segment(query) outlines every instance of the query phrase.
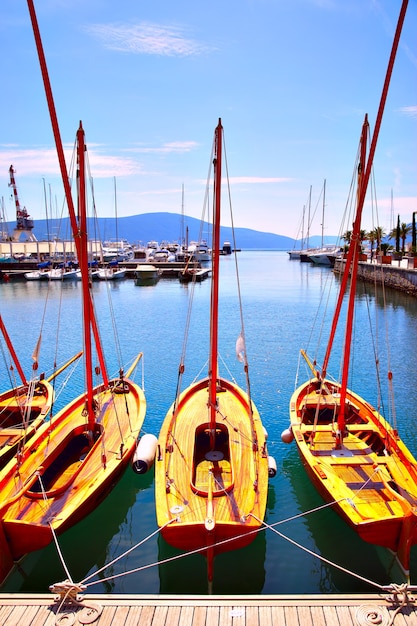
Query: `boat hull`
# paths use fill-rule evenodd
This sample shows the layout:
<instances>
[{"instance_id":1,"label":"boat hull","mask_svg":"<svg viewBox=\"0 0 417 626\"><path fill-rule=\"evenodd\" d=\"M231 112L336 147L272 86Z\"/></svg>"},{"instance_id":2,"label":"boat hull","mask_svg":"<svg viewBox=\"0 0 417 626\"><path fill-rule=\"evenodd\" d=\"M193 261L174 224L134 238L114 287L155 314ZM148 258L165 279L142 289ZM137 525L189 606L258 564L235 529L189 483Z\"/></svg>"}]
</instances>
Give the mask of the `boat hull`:
<instances>
[{"instance_id":1,"label":"boat hull","mask_svg":"<svg viewBox=\"0 0 417 626\"><path fill-rule=\"evenodd\" d=\"M155 284L159 279L161 275L161 270L158 268L150 264L147 265L143 264L137 266L135 272L135 281L137 285L142 285Z\"/></svg>"},{"instance_id":2,"label":"boat hull","mask_svg":"<svg viewBox=\"0 0 417 626\"><path fill-rule=\"evenodd\" d=\"M100 268L97 273L97 278L100 280L117 280L124 279L126 275L126 270L122 269L117 270L110 268Z\"/></svg>"},{"instance_id":3,"label":"boat hull","mask_svg":"<svg viewBox=\"0 0 417 626\"><path fill-rule=\"evenodd\" d=\"M24 450L19 460L13 459L0 473L0 511L2 532L5 536L11 556L15 561L27 553L44 547L52 541L52 529L57 535L72 526L90 512L108 493L119 476L133 456L146 409L145 399L141 388L126 378L121 385L110 390L101 385L93 389L97 412L96 424L91 431L85 414L85 394L80 396L56 415L53 420L40 427ZM0 575L5 576L4 568L0 563Z\"/></svg>"},{"instance_id":4,"label":"boat hull","mask_svg":"<svg viewBox=\"0 0 417 626\"><path fill-rule=\"evenodd\" d=\"M311 379L294 392L290 404L290 423L300 457L311 481L326 502L332 503L333 507L364 541L390 549L396 553L401 566L406 573L409 569L409 554L411 546L417 542L417 463L396 432L372 406L352 391L347 390L347 401L346 430L341 447L336 446L337 432L337 415L340 409L340 385L327 379L321 386L319 379Z\"/></svg>"},{"instance_id":5,"label":"boat hull","mask_svg":"<svg viewBox=\"0 0 417 626\"><path fill-rule=\"evenodd\" d=\"M268 480L268 457L266 447L266 437L258 412L254 406L252 417L246 394L234 384L222 379L218 380L218 406L219 416L227 416L224 420L220 418L214 441L210 440L208 413L208 379L204 379L188 388L181 394L177 406L173 405L168 412L159 435L157 459L155 466L155 488L157 521L164 539L174 547L184 550L200 550L205 553L208 548L215 554L249 545L262 525L266 507Z\"/></svg>"}]
</instances>

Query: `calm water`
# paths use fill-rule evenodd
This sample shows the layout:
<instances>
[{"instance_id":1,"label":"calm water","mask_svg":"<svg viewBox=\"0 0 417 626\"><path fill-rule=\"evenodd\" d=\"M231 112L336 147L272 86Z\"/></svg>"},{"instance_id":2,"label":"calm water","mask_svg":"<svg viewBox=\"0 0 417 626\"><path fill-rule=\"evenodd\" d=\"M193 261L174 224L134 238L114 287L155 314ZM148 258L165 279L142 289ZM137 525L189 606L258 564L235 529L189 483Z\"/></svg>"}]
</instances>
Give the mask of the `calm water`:
<instances>
[{"instance_id":1,"label":"calm water","mask_svg":"<svg viewBox=\"0 0 417 626\"><path fill-rule=\"evenodd\" d=\"M383 584L392 582L387 552L359 540L331 509L308 513L323 503L306 477L294 445L281 444L280 434L288 424L288 404L295 385L301 346L321 362L323 349L316 350L321 338L327 340L329 321L321 325L317 312L333 272L290 260L285 252L241 252L238 257L252 395L269 435L269 453L276 458L279 473L270 481L266 522L272 527L260 534L250 547L216 557L213 593L232 594L271 594L375 591L373 586L318 559L315 553L364 578ZM109 496L90 516L59 538L62 552L73 581L83 580L133 547L138 546L89 582L100 581L87 589L92 592L139 593L208 593L205 559L198 555L183 557L158 537L155 514L153 472L140 478L129 468ZM191 287L170 279L163 279L155 286L137 287L131 279L115 284L94 283L93 292L110 374L119 369L119 353L125 364L142 350L147 411L143 432L158 434L163 418L174 398ZM388 317L387 329L382 320L382 297L366 296L368 288L359 287L355 336L354 374L349 385L376 406L373 366L374 346L369 333L368 315L378 310L378 324L372 321L381 354L381 376L385 380L387 359L394 374L396 415L401 436L417 457L415 422L417 402L416 350L417 340L417 301L393 291L385 294ZM43 322L40 366L50 373L54 359L61 364L81 347L80 306L81 284L48 285L23 281L0 285L0 310L25 371L30 374L32 354ZM221 261L221 300L220 353L238 383L245 386L240 365L235 358L235 341L241 329L234 277L234 258L224 257ZM50 584L67 578L53 544L44 550L27 556L3 587L3 591L46 592ZM209 280L196 285L186 363L185 384L192 381L206 364L208 345ZM56 410L82 389L83 379L82 367L78 367L56 402ZM330 369L334 376L338 375L341 345L338 341ZM3 390L11 386L3 363L0 386ZM417 577L417 549L412 557L412 583ZM298 378L299 385L308 377L303 365ZM118 329L120 347L113 340L113 325ZM383 396L386 417L389 403ZM388 330L390 351L386 350Z\"/></svg>"}]
</instances>

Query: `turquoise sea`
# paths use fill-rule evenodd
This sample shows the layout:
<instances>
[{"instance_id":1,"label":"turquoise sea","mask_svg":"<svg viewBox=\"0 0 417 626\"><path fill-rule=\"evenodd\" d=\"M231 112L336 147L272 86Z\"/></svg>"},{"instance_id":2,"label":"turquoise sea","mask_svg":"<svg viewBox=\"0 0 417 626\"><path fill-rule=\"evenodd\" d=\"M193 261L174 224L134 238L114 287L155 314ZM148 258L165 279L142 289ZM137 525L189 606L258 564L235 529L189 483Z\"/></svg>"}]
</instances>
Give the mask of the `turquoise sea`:
<instances>
[{"instance_id":1,"label":"turquoise sea","mask_svg":"<svg viewBox=\"0 0 417 626\"><path fill-rule=\"evenodd\" d=\"M288 403L295 386L301 347L320 362L324 350L316 347L328 340L329 320L322 324L318 312L330 280L330 301L338 289L331 270L289 260L285 251L245 251L237 253L252 395L269 435L269 454L276 459L278 473L270 482L266 520L268 526L249 547L216 556L213 587L209 591L220 594L274 594L371 592L377 590L368 581L386 585L395 580L389 568L390 556L386 551L361 541L323 502L309 482L293 444L282 444L280 434L288 426ZM185 556L170 547L158 536L155 513L153 472L139 477L129 468L102 504L89 516L58 539L61 553L73 581L87 581L89 593L208 594L205 559L199 555ZM117 372L121 362L127 365L139 351L143 351L143 370L138 368L137 380L144 380L147 408L143 431L157 434L174 396L192 287L171 279L162 279L154 286L140 287L128 279L115 283L93 283L95 305L110 375ZM417 410L417 302L412 298L390 290L375 297L370 285L358 286L355 324L353 374L349 386L376 405L374 364L376 348L380 354L381 380L387 379L387 362L394 375L395 412L385 394L381 399L386 417L396 416L399 432L413 454L417 456L416 418ZM6 284L0 281L0 311L26 374L30 375L33 351L42 328L40 367L50 374L54 360L60 365L81 348L81 284L75 281L64 284L17 281ZM241 329L234 274L234 257L221 257L220 353L237 382L244 386L242 367L235 357L235 343ZM54 544L25 558L0 590L12 592L48 592L49 585L67 577ZM205 371L208 351L210 279L195 286L186 361L186 384ZM83 388L83 373L81 363L58 397L55 412ZM337 338L329 372L338 377L342 340ZM11 386L6 367L2 358L0 384L2 390ZM413 550L410 582L417 581L417 549ZM300 385L308 375L303 364L298 379ZM119 345L113 341L113 327L118 328ZM371 340L368 316L377 337ZM387 321L382 318L384 299ZM378 323L374 321L374 309L378 314Z\"/></svg>"}]
</instances>

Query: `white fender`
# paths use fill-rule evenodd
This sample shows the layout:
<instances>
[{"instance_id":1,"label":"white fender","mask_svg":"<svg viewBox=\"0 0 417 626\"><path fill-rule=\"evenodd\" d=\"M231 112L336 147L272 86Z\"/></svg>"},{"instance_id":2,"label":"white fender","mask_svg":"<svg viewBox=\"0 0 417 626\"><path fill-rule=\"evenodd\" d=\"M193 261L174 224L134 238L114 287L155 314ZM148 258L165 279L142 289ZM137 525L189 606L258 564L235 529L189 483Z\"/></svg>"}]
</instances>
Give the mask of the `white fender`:
<instances>
[{"instance_id":1,"label":"white fender","mask_svg":"<svg viewBox=\"0 0 417 626\"><path fill-rule=\"evenodd\" d=\"M272 478L276 476L277 472L277 466L274 457L270 456L268 456L268 476Z\"/></svg>"},{"instance_id":2,"label":"white fender","mask_svg":"<svg viewBox=\"0 0 417 626\"><path fill-rule=\"evenodd\" d=\"M153 466L157 448L157 439L155 435L151 434L144 434L141 438L137 446L132 463L133 471L138 474L145 474Z\"/></svg>"},{"instance_id":3,"label":"white fender","mask_svg":"<svg viewBox=\"0 0 417 626\"><path fill-rule=\"evenodd\" d=\"M290 443L292 442L294 438L294 434L292 430L291 425L289 428L284 430L281 434L281 439L283 443Z\"/></svg>"}]
</instances>

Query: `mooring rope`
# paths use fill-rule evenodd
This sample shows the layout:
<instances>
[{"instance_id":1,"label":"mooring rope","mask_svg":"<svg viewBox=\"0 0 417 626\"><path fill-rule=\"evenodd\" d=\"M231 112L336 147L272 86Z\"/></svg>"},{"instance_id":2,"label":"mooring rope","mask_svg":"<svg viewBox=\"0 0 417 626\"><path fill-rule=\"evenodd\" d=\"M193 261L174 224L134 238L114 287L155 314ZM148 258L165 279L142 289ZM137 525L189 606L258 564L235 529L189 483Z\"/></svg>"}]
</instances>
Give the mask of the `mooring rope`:
<instances>
[{"instance_id":1,"label":"mooring rope","mask_svg":"<svg viewBox=\"0 0 417 626\"><path fill-rule=\"evenodd\" d=\"M59 544L55 531L52 525L52 519L49 519L48 522L52 535L58 554L59 558L67 576L71 583L73 582L70 575L69 571L67 567L61 550ZM41 473L37 469L36 474L38 478L44 502L47 503L48 499L43 483Z\"/></svg>"},{"instance_id":2,"label":"mooring rope","mask_svg":"<svg viewBox=\"0 0 417 626\"><path fill-rule=\"evenodd\" d=\"M299 548L303 551L317 558L323 562L343 572L351 575L356 578L381 590L386 590L386 587L382 586L381 584L355 573L350 570L331 561L325 557L304 546L298 542L277 530L273 525L270 525L256 517L252 512L250 515L267 528L273 532L293 545Z\"/></svg>"}]
</instances>

